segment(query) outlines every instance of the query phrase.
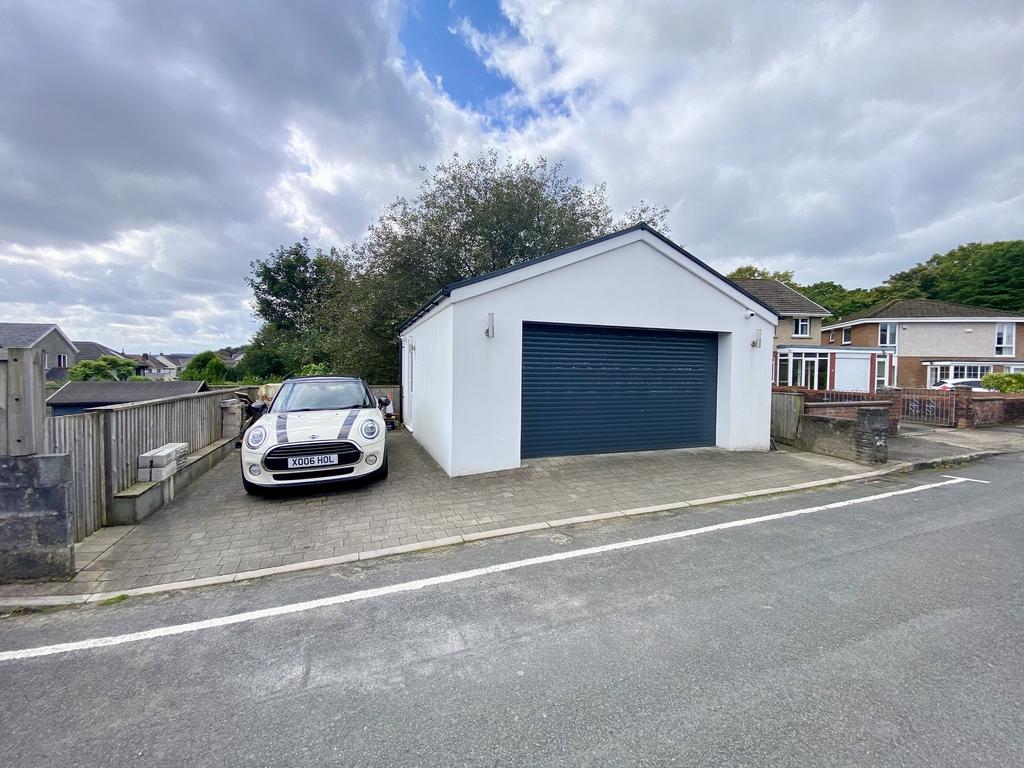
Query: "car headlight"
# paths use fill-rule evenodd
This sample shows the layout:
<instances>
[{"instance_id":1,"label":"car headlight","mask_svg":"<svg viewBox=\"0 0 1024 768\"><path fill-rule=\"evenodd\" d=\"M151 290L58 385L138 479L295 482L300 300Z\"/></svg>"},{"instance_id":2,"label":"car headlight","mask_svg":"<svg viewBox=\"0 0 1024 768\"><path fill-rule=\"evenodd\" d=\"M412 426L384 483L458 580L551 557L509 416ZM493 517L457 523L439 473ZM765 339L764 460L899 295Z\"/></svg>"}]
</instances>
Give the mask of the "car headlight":
<instances>
[{"instance_id":1,"label":"car headlight","mask_svg":"<svg viewBox=\"0 0 1024 768\"><path fill-rule=\"evenodd\" d=\"M246 445L251 449L257 449L266 441L267 435L267 430L263 427L258 425L251 428L247 434L245 440Z\"/></svg>"},{"instance_id":2,"label":"car headlight","mask_svg":"<svg viewBox=\"0 0 1024 768\"><path fill-rule=\"evenodd\" d=\"M363 438L370 441L375 440L380 433L380 428L376 421L369 420L364 422L360 428L360 432Z\"/></svg>"}]
</instances>

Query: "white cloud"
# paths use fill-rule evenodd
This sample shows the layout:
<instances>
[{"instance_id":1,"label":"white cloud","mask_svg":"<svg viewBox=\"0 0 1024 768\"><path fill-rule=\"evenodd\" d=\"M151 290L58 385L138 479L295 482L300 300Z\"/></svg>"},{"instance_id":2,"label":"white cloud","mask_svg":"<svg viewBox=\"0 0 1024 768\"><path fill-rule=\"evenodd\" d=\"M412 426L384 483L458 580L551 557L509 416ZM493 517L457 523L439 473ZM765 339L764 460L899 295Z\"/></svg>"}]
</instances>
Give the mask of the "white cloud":
<instances>
[{"instance_id":1,"label":"white cloud","mask_svg":"<svg viewBox=\"0 0 1024 768\"><path fill-rule=\"evenodd\" d=\"M324 247L359 237L385 202L414 190L421 165L492 146L513 156L544 154L589 181L605 180L619 210L642 198L671 205L672 236L723 271L750 261L796 271L798 278L866 285L962 242L1020 237L1024 211L1024 84L1024 7L1016 2L676 2L504 0L509 31L490 35L463 18L453 30L489 67L512 83L511 91L474 109L457 105L400 44L401 5L215 3L53 5L25 2L9 4L0 33L0 68L7 74L0 98L0 316L60 320L73 335L133 349L193 349L245 341L253 327L244 280L250 260L304 236Z\"/></svg>"}]
</instances>

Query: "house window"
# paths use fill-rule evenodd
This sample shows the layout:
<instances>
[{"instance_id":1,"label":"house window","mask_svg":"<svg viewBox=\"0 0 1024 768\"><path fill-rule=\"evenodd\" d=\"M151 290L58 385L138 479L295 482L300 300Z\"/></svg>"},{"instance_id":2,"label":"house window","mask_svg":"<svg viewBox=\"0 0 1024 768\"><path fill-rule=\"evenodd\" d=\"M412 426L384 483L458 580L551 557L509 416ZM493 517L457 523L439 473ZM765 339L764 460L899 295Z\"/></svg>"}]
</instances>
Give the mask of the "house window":
<instances>
[{"instance_id":1,"label":"house window","mask_svg":"<svg viewBox=\"0 0 1024 768\"><path fill-rule=\"evenodd\" d=\"M810 337L810 318L795 318L793 322L793 337Z\"/></svg>"},{"instance_id":2,"label":"house window","mask_svg":"<svg viewBox=\"0 0 1024 768\"><path fill-rule=\"evenodd\" d=\"M996 326L996 337L995 354L998 356L1013 356L1015 353L1015 327L1013 323L998 323Z\"/></svg>"},{"instance_id":3,"label":"house window","mask_svg":"<svg viewBox=\"0 0 1024 768\"><path fill-rule=\"evenodd\" d=\"M830 344L833 344L835 340L835 331L830 331L829 334L828 340Z\"/></svg>"},{"instance_id":4,"label":"house window","mask_svg":"<svg viewBox=\"0 0 1024 768\"><path fill-rule=\"evenodd\" d=\"M57 368L64 369L68 367L68 358L66 354L58 354L57 359Z\"/></svg>"},{"instance_id":5,"label":"house window","mask_svg":"<svg viewBox=\"0 0 1024 768\"><path fill-rule=\"evenodd\" d=\"M1019 374L1024 373L1024 366L1008 366L1005 368L1005 372L1010 373Z\"/></svg>"},{"instance_id":6,"label":"house window","mask_svg":"<svg viewBox=\"0 0 1024 768\"><path fill-rule=\"evenodd\" d=\"M880 355L876 360L875 381L875 391L885 389L888 385L888 357L884 355Z\"/></svg>"},{"instance_id":7,"label":"house window","mask_svg":"<svg viewBox=\"0 0 1024 768\"><path fill-rule=\"evenodd\" d=\"M897 337L897 323L879 323L879 346L895 346Z\"/></svg>"},{"instance_id":8,"label":"house window","mask_svg":"<svg viewBox=\"0 0 1024 768\"><path fill-rule=\"evenodd\" d=\"M970 364L966 365L952 365L952 379L958 379L976 380L992 372L992 365L981 365Z\"/></svg>"},{"instance_id":9,"label":"house window","mask_svg":"<svg viewBox=\"0 0 1024 768\"><path fill-rule=\"evenodd\" d=\"M852 341L852 327L846 327L842 329L842 344L850 344Z\"/></svg>"},{"instance_id":10,"label":"house window","mask_svg":"<svg viewBox=\"0 0 1024 768\"><path fill-rule=\"evenodd\" d=\"M928 386L931 387L936 386L940 381L944 381L950 379L950 366L946 365L933 365L928 367Z\"/></svg>"},{"instance_id":11,"label":"house window","mask_svg":"<svg viewBox=\"0 0 1024 768\"><path fill-rule=\"evenodd\" d=\"M828 388L829 360L829 354L825 352L784 352L779 354L778 369L778 384L785 386L796 386L811 389L823 390Z\"/></svg>"}]
</instances>

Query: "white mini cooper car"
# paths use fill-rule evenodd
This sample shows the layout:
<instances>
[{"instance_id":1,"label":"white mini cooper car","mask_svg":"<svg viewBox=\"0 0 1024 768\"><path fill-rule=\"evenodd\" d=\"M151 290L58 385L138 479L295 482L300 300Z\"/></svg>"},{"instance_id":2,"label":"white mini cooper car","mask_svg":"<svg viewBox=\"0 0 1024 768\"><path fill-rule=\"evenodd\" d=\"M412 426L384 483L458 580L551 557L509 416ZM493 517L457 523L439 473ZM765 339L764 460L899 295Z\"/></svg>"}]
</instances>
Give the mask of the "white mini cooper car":
<instances>
[{"instance_id":1,"label":"white mini cooper car","mask_svg":"<svg viewBox=\"0 0 1024 768\"><path fill-rule=\"evenodd\" d=\"M247 492L254 493L270 488L333 482L369 476L384 479L388 473L385 419L368 386L361 379L345 377L311 377L291 379L283 383L271 405L244 434L241 451L242 482Z\"/></svg>"}]
</instances>

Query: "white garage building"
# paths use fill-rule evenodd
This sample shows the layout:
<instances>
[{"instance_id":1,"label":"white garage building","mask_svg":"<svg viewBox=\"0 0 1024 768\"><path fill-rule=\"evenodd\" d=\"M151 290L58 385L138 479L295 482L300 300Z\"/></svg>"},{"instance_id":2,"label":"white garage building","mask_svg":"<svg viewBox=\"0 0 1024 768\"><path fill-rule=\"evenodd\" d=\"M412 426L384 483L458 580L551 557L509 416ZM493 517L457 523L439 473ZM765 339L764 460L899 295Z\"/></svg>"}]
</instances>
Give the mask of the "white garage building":
<instances>
[{"instance_id":1,"label":"white garage building","mask_svg":"<svg viewBox=\"0 0 1024 768\"><path fill-rule=\"evenodd\" d=\"M779 319L772 311L651 227L641 225L502 270L445 286L401 328L403 420L414 436L451 477L514 468L530 457L707 446L736 450L769 449L773 334Z\"/></svg>"}]
</instances>

